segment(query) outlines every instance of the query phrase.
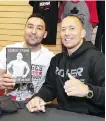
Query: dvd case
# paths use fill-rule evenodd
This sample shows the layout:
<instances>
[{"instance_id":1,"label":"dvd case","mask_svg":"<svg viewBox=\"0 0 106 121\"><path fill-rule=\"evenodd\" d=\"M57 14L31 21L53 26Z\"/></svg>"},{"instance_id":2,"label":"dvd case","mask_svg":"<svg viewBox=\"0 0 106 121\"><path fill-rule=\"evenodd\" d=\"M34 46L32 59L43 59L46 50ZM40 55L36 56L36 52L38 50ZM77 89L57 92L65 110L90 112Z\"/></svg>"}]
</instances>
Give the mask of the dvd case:
<instances>
[{"instance_id":1,"label":"dvd case","mask_svg":"<svg viewBox=\"0 0 106 121\"><path fill-rule=\"evenodd\" d=\"M7 73L11 74L14 79L15 77L16 83L29 83L33 82L31 80L31 49L29 48L6 48L6 65Z\"/></svg>"}]
</instances>

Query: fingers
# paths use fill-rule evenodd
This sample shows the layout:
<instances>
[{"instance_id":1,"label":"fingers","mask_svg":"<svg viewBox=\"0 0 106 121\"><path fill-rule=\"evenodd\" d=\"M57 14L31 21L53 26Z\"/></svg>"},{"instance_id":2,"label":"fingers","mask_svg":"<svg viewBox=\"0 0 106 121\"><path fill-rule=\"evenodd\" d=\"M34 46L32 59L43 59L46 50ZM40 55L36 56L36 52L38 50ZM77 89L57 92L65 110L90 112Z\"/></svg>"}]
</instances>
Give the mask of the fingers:
<instances>
[{"instance_id":1,"label":"fingers","mask_svg":"<svg viewBox=\"0 0 106 121\"><path fill-rule=\"evenodd\" d=\"M43 105L39 108L41 108L40 111L45 112L45 105Z\"/></svg>"},{"instance_id":2,"label":"fingers","mask_svg":"<svg viewBox=\"0 0 106 121\"><path fill-rule=\"evenodd\" d=\"M39 97L35 97L31 100L30 100L26 106L29 111L32 112L39 112L40 111L45 112L45 104L43 100Z\"/></svg>"},{"instance_id":3,"label":"fingers","mask_svg":"<svg viewBox=\"0 0 106 121\"><path fill-rule=\"evenodd\" d=\"M39 112L37 108L36 107L32 107L34 108L31 108L30 112Z\"/></svg>"},{"instance_id":4,"label":"fingers","mask_svg":"<svg viewBox=\"0 0 106 121\"><path fill-rule=\"evenodd\" d=\"M64 85L64 89L65 93L69 96L73 96L82 97L86 96L88 94L88 90L87 86L80 81L80 80L73 77L69 74L68 75L70 79L71 80L67 80Z\"/></svg>"},{"instance_id":5,"label":"fingers","mask_svg":"<svg viewBox=\"0 0 106 121\"><path fill-rule=\"evenodd\" d=\"M9 87L13 86L14 88L15 84L15 79L5 78L2 79L3 83L3 86Z\"/></svg>"},{"instance_id":6,"label":"fingers","mask_svg":"<svg viewBox=\"0 0 106 121\"><path fill-rule=\"evenodd\" d=\"M6 83L8 84L6 85L11 84L14 86L15 82L15 79L11 76L13 75L7 74L3 74L1 77L1 81L2 79L4 83Z\"/></svg>"},{"instance_id":7,"label":"fingers","mask_svg":"<svg viewBox=\"0 0 106 121\"><path fill-rule=\"evenodd\" d=\"M38 109L36 107L32 107L31 102L29 102L26 106L29 111L32 112L38 112Z\"/></svg>"},{"instance_id":8,"label":"fingers","mask_svg":"<svg viewBox=\"0 0 106 121\"><path fill-rule=\"evenodd\" d=\"M74 86L76 82L76 78L74 78L69 72L68 74L69 80L66 81L64 85L64 88L69 88L70 86Z\"/></svg>"},{"instance_id":9,"label":"fingers","mask_svg":"<svg viewBox=\"0 0 106 121\"><path fill-rule=\"evenodd\" d=\"M11 74L4 74L0 76L4 77L2 78L8 78L12 79L13 78Z\"/></svg>"},{"instance_id":10,"label":"fingers","mask_svg":"<svg viewBox=\"0 0 106 121\"><path fill-rule=\"evenodd\" d=\"M65 93L69 96L75 96L76 94L76 90L77 90L79 89L75 87L78 87L79 81L79 80L75 78L69 73L68 72L68 76L70 80L68 80L65 82L64 87Z\"/></svg>"},{"instance_id":11,"label":"fingers","mask_svg":"<svg viewBox=\"0 0 106 121\"><path fill-rule=\"evenodd\" d=\"M14 83L14 85L10 83L11 84L6 83L2 83L2 85L0 82L0 89L13 89L15 85Z\"/></svg>"},{"instance_id":12,"label":"fingers","mask_svg":"<svg viewBox=\"0 0 106 121\"><path fill-rule=\"evenodd\" d=\"M78 96L76 91L71 91L66 93L68 94L66 95L71 96Z\"/></svg>"},{"instance_id":13,"label":"fingers","mask_svg":"<svg viewBox=\"0 0 106 121\"><path fill-rule=\"evenodd\" d=\"M2 76L1 74L0 81L0 88L3 89L13 89L15 85L15 79L12 78L10 74L3 74Z\"/></svg>"},{"instance_id":14,"label":"fingers","mask_svg":"<svg viewBox=\"0 0 106 121\"><path fill-rule=\"evenodd\" d=\"M33 107L35 107L40 111L41 110L40 105L40 99L38 98L37 97L34 103L37 104ZM33 103L33 105L34 105L34 104Z\"/></svg>"},{"instance_id":15,"label":"fingers","mask_svg":"<svg viewBox=\"0 0 106 121\"><path fill-rule=\"evenodd\" d=\"M70 88L70 80L67 80L64 85L64 89L69 88Z\"/></svg>"},{"instance_id":16,"label":"fingers","mask_svg":"<svg viewBox=\"0 0 106 121\"><path fill-rule=\"evenodd\" d=\"M75 92L76 88L77 87L69 87L71 88L66 88L65 91L66 93Z\"/></svg>"},{"instance_id":17,"label":"fingers","mask_svg":"<svg viewBox=\"0 0 106 121\"><path fill-rule=\"evenodd\" d=\"M31 112L33 112L31 103L31 99L26 105L26 108Z\"/></svg>"},{"instance_id":18,"label":"fingers","mask_svg":"<svg viewBox=\"0 0 106 121\"><path fill-rule=\"evenodd\" d=\"M71 86L72 87L77 85L81 83L81 81L77 79L74 78L73 80L67 80L64 85L64 88L69 88Z\"/></svg>"}]
</instances>

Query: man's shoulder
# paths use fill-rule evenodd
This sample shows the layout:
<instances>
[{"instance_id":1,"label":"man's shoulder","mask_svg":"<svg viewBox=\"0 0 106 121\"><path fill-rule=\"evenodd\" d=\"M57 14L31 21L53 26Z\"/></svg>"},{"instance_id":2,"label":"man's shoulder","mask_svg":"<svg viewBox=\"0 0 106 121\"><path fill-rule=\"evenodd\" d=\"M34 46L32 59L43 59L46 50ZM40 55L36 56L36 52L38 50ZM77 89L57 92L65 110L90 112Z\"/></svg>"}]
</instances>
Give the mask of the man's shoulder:
<instances>
[{"instance_id":1,"label":"man's shoulder","mask_svg":"<svg viewBox=\"0 0 106 121\"><path fill-rule=\"evenodd\" d=\"M19 42L17 43L11 44L6 46L6 48L11 47L23 47L24 42Z\"/></svg>"},{"instance_id":2,"label":"man's shoulder","mask_svg":"<svg viewBox=\"0 0 106 121\"><path fill-rule=\"evenodd\" d=\"M17 63L16 62L16 60L12 60L8 63L11 64Z\"/></svg>"},{"instance_id":3,"label":"man's shoulder","mask_svg":"<svg viewBox=\"0 0 106 121\"><path fill-rule=\"evenodd\" d=\"M22 60L22 64L28 65L28 63L27 62Z\"/></svg>"},{"instance_id":4,"label":"man's shoulder","mask_svg":"<svg viewBox=\"0 0 106 121\"><path fill-rule=\"evenodd\" d=\"M86 55L90 55L88 56L96 58L94 57L99 58L106 55L104 55L104 54L97 49L93 48L89 49L86 53Z\"/></svg>"},{"instance_id":5,"label":"man's shoulder","mask_svg":"<svg viewBox=\"0 0 106 121\"><path fill-rule=\"evenodd\" d=\"M57 54L51 59L53 60L57 60L58 61L59 59L60 61L63 56L63 52L61 52Z\"/></svg>"},{"instance_id":6,"label":"man's shoulder","mask_svg":"<svg viewBox=\"0 0 106 121\"><path fill-rule=\"evenodd\" d=\"M43 46L42 45L42 49L41 47L43 54L44 52L47 56L51 56L51 57L55 56L55 54L47 48Z\"/></svg>"},{"instance_id":7,"label":"man's shoulder","mask_svg":"<svg viewBox=\"0 0 106 121\"><path fill-rule=\"evenodd\" d=\"M14 47L18 48L19 46L19 48L23 47L23 43L25 42L18 42L18 43L7 45L0 51L0 54L2 54L6 53L6 48L16 48Z\"/></svg>"}]
</instances>

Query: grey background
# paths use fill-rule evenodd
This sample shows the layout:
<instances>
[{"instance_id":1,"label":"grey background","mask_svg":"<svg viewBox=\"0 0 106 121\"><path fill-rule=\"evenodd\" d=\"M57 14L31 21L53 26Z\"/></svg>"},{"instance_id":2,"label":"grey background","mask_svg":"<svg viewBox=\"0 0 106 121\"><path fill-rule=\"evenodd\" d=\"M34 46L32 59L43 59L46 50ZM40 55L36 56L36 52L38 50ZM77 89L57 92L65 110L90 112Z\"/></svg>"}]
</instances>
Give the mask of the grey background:
<instances>
[{"instance_id":1,"label":"grey background","mask_svg":"<svg viewBox=\"0 0 106 121\"><path fill-rule=\"evenodd\" d=\"M47 109L46 107L46 111L45 113L39 112L40 113L34 112L36 113L31 113L26 109L22 109L16 113L10 114L11 115L6 115L0 118L0 121L105 121L105 118L101 118L99 117L93 116L82 114L71 112L61 110L53 109Z\"/></svg>"}]
</instances>

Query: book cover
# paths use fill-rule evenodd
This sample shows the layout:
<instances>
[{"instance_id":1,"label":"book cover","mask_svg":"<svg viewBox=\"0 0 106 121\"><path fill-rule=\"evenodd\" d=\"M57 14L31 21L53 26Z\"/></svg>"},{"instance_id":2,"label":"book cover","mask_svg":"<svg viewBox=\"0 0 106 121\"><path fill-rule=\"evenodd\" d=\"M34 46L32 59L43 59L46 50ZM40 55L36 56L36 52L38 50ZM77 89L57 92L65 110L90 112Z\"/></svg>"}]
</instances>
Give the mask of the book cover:
<instances>
[{"instance_id":1,"label":"book cover","mask_svg":"<svg viewBox=\"0 0 106 121\"><path fill-rule=\"evenodd\" d=\"M21 83L31 83L31 49L29 48L6 48L6 65L7 73L10 73L11 74L13 78L15 78L17 84L19 83L23 84Z\"/></svg>"}]
</instances>

